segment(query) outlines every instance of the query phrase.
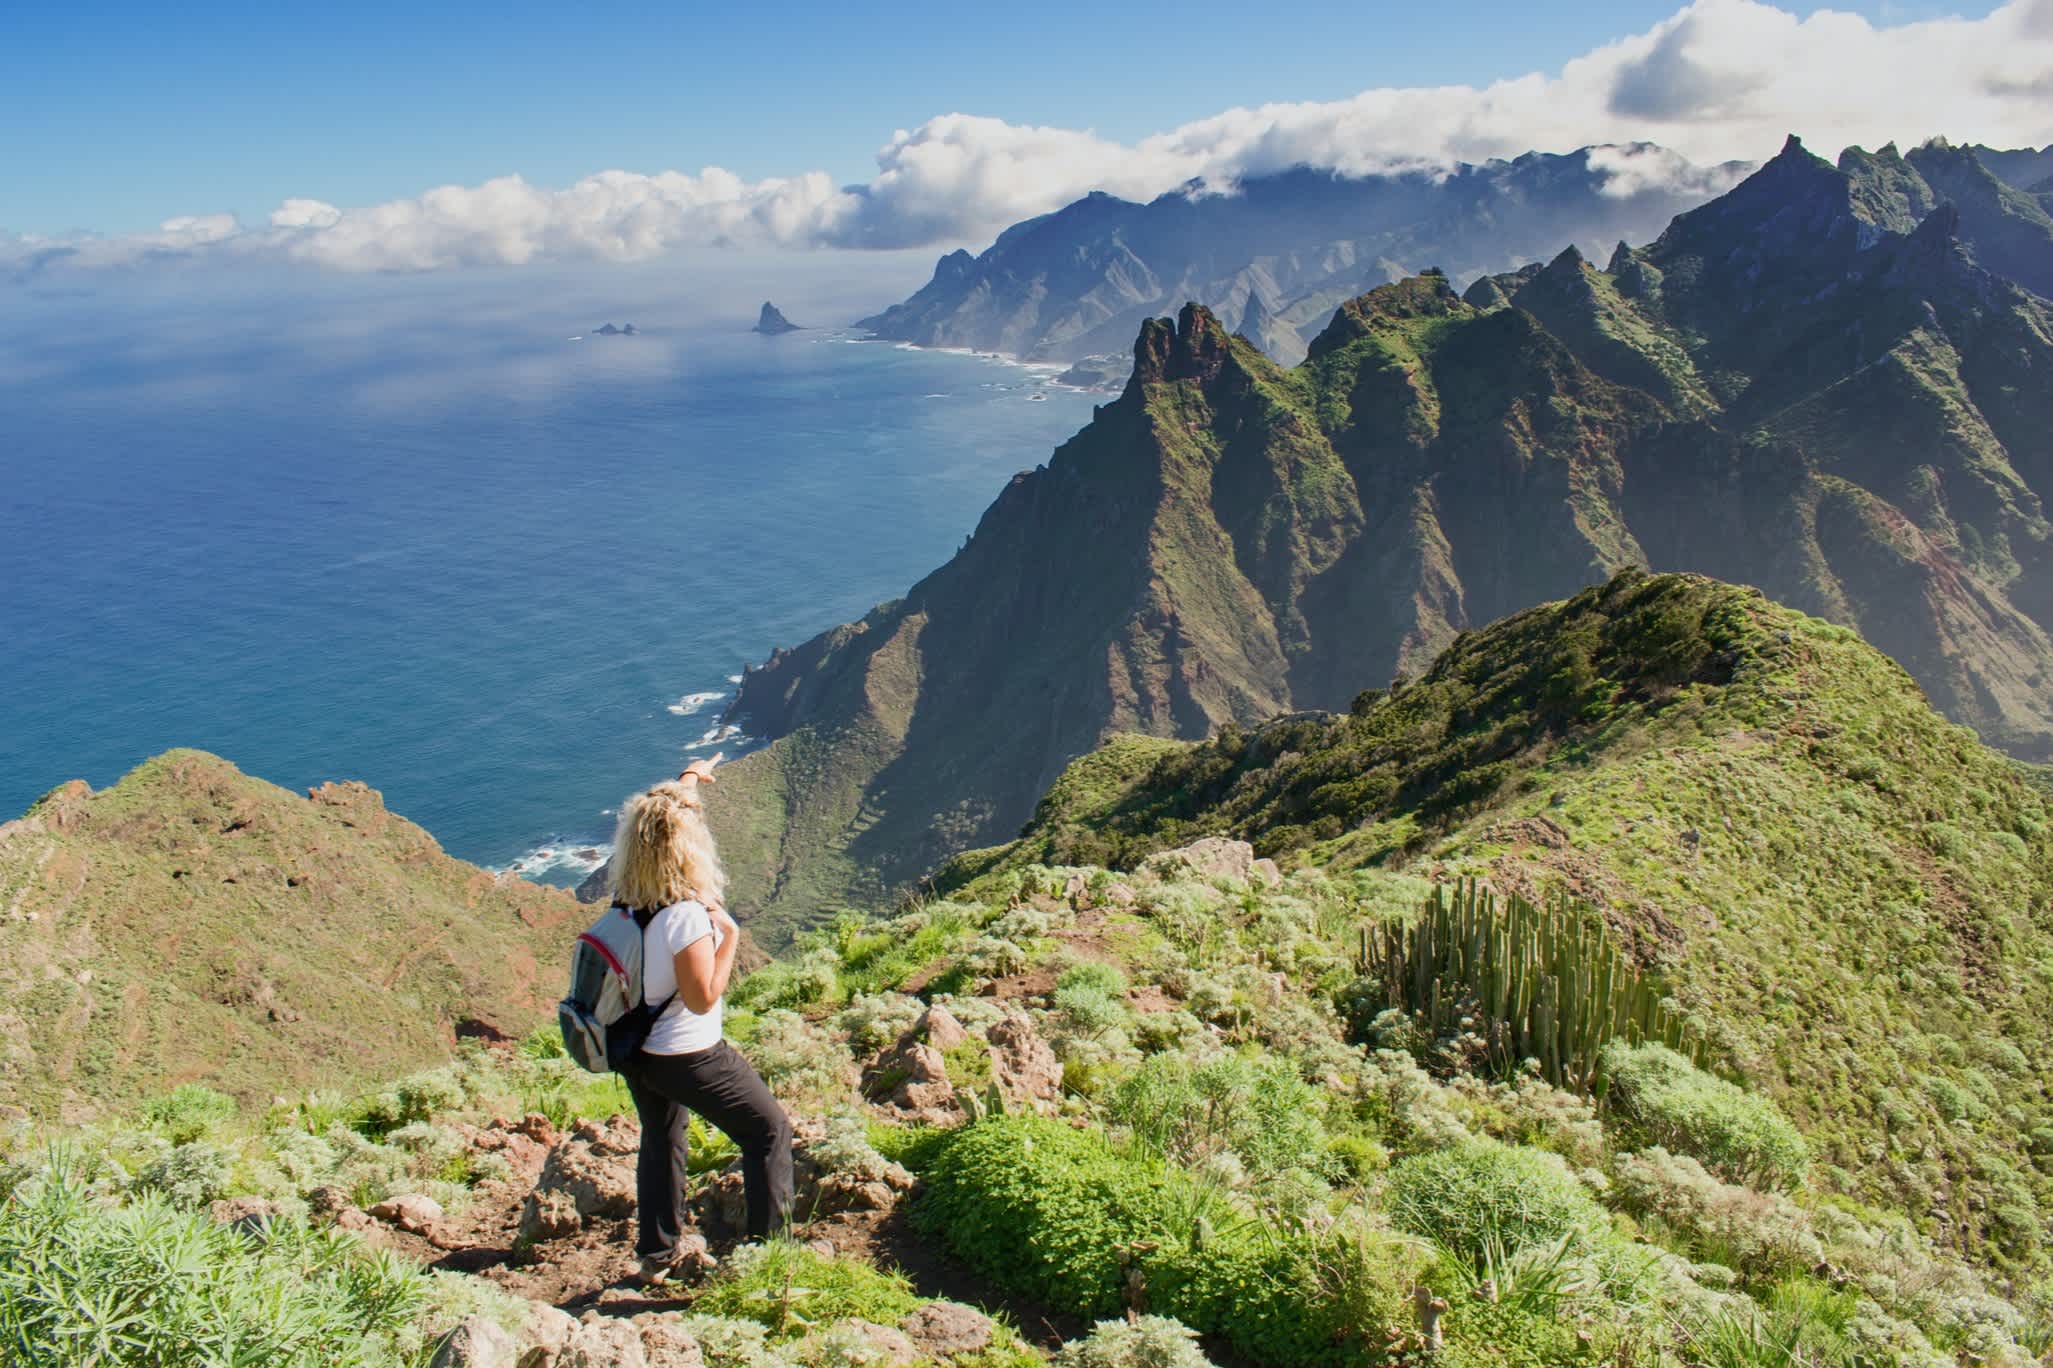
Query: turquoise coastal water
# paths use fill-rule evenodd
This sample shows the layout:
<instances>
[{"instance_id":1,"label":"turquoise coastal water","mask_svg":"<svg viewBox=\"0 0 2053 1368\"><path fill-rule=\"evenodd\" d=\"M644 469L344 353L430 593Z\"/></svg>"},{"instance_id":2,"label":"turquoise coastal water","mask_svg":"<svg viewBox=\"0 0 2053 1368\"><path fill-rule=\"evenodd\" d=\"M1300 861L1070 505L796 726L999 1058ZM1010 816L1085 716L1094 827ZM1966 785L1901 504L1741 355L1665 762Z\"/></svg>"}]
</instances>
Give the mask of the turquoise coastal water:
<instances>
[{"instance_id":1,"label":"turquoise coastal water","mask_svg":"<svg viewBox=\"0 0 2053 1368\"><path fill-rule=\"evenodd\" d=\"M105 785L142 758L177 744L204 747L286 787L361 777L459 856L560 881L574 878L620 796L717 743L717 718L743 665L894 596L949 555L1011 472L1036 464L1088 418L1092 399L990 358L918 352L817 330L767 340L745 332L760 296L737 281L718 299L669 277L570 283L551 294L510 273L479 283L346 282L221 292L193 287L147 296L41 297L0 324L0 642L0 817L68 777ZM896 281L844 302L827 284L784 306L795 317L849 317ZM636 337L592 337L607 320L637 324Z\"/></svg>"}]
</instances>

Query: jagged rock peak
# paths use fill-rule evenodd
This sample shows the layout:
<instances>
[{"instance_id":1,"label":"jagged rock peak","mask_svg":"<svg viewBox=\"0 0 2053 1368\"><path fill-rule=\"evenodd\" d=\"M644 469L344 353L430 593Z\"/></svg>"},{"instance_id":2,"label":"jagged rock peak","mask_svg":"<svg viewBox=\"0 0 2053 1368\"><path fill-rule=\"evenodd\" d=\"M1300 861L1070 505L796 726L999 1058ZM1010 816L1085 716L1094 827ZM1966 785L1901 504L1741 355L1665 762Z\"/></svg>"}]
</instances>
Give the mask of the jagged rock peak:
<instances>
[{"instance_id":1,"label":"jagged rock peak","mask_svg":"<svg viewBox=\"0 0 2053 1368\"><path fill-rule=\"evenodd\" d=\"M1195 302L1185 303L1173 327L1166 319L1150 319L1144 324L1135 346L1135 368L1128 392L1132 394L1139 385L1195 378L1203 382L1217 376L1232 348L1225 329L1209 309Z\"/></svg>"},{"instance_id":2,"label":"jagged rock peak","mask_svg":"<svg viewBox=\"0 0 2053 1368\"><path fill-rule=\"evenodd\" d=\"M1258 290L1250 288L1236 333L1260 345L1263 341L1263 332L1268 326L1271 315Z\"/></svg>"},{"instance_id":3,"label":"jagged rock peak","mask_svg":"<svg viewBox=\"0 0 2053 1368\"><path fill-rule=\"evenodd\" d=\"M756 333L766 335L777 335L799 330L799 326L793 323L780 312L772 302L766 301L762 305L758 320L753 329Z\"/></svg>"},{"instance_id":4,"label":"jagged rock peak","mask_svg":"<svg viewBox=\"0 0 2053 1368\"><path fill-rule=\"evenodd\" d=\"M1913 240L1921 245L1930 246L1953 243L1959 234L1961 221L1960 211L1951 200L1942 201L1921 220L1913 235Z\"/></svg>"}]
</instances>

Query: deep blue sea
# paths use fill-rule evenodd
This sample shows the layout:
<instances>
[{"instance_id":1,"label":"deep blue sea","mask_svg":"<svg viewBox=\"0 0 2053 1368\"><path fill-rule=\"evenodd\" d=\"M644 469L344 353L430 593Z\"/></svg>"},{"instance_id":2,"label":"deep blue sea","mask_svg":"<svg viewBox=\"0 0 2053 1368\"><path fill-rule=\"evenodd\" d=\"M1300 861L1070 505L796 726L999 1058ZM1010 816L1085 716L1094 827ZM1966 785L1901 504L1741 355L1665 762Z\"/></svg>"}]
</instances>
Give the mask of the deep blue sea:
<instances>
[{"instance_id":1,"label":"deep blue sea","mask_svg":"<svg viewBox=\"0 0 2053 1368\"><path fill-rule=\"evenodd\" d=\"M926 276L927 259L721 259L553 274L504 270L419 278L128 276L0 288L0 819L71 776L106 786L141 759L176 745L200 746L293 790L335 778L363 778L458 857L567 882L622 795L674 771L693 748L737 747L712 731L743 666L897 595L952 553L1012 472L1038 464L1089 416L1092 399L997 359L914 351L821 329L768 340L746 332L766 294L799 322L841 322L902 296ZM637 326L637 337L594 337L606 321Z\"/></svg>"}]
</instances>

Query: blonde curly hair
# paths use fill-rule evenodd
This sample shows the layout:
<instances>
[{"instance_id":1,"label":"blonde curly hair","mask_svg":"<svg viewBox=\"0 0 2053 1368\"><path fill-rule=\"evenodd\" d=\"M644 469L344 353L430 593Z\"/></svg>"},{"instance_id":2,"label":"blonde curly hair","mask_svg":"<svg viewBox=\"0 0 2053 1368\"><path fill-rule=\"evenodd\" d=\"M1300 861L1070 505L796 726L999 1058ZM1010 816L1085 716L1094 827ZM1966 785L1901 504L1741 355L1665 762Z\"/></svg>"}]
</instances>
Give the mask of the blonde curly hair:
<instances>
[{"instance_id":1,"label":"blonde curly hair","mask_svg":"<svg viewBox=\"0 0 2053 1368\"><path fill-rule=\"evenodd\" d=\"M611 899L630 908L649 910L688 900L717 903L723 902L725 881L713 836L706 825L695 784L670 780L630 797L621 805L607 880Z\"/></svg>"}]
</instances>

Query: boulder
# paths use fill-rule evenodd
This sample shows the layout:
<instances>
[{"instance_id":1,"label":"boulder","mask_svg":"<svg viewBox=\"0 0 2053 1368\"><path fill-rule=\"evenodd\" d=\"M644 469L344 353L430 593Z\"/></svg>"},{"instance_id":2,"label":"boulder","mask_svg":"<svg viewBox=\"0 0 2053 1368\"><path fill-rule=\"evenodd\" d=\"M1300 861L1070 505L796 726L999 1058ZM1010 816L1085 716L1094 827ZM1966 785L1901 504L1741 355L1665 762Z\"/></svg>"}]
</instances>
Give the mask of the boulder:
<instances>
[{"instance_id":1,"label":"boulder","mask_svg":"<svg viewBox=\"0 0 2053 1368\"><path fill-rule=\"evenodd\" d=\"M386 1199L372 1206L367 1213L374 1218L394 1225L410 1233L421 1234L443 1219L443 1210L439 1203L423 1194L407 1193Z\"/></svg>"},{"instance_id":2,"label":"boulder","mask_svg":"<svg viewBox=\"0 0 2053 1368\"><path fill-rule=\"evenodd\" d=\"M913 1029L930 1047L944 1055L969 1039L971 1034L945 1006L935 1005L927 1008L915 1023Z\"/></svg>"},{"instance_id":3,"label":"boulder","mask_svg":"<svg viewBox=\"0 0 2053 1368\"><path fill-rule=\"evenodd\" d=\"M858 1336L869 1355L861 1360L864 1364L885 1368L905 1368L928 1359L906 1334L895 1328L853 1318L836 1323L835 1329ZM807 1345L803 1340L799 1347L800 1360L804 1362L814 1361L807 1353Z\"/></svg>"},{"instance_id":4,"label":"boulder","mask_svg":"<svg viewBox=\"0 0 2053 1368\"><path fill-rule=\"evenodd\" d=\"M924 1304L901 1320L898 1327L925 1356L941 1359L982 1352L991 1345L996 1330L991 1319L974 1308L955 1302L937 1301Z\"/></svg>"},{"instance_id":5,"label":"boulder","mask_svg":"<svg viewBox=\"0 0 2053 1368\"><path fill-rule=\"evenodd\" d=\"M238 1196L216 1200L209 1205L209 1216L216 1223L233 1227L241 1232L252 1232L281 1214L282 1208L278 1202L252 1196Z\"/></svg>"},{"instance_id":6,"label":"boulder","mask_svg":"<svg viewBox=\"0 0 2053 1368\"><path fill-rule=\"evenodd\" d=\"M684 1327L682 1314L675 1312L645 1313L634 1318L648 1368L704 1368L705 1359L698 1341Z\"/></svg>"},{"instance_id":7,"label":"boulder","mask_svg":"<svg viewBox=\"0 0 2053 1368\"><path fill-rule=\"evenodd\" d=\"M539 1302L530 1302L523 1337L529 1345L520 1356L517 1368L556 1368L579 1327L577 1320L555 1306Z\"/></svg>"},{"instance_id":8,"label":"boulder","mask_svg":"<svg viewBox=\"0 0 2053 1368\"><path fill-rule=\"evenodd\" d=\"M1282 881L1281 871L1273 859L1259 858L1251 862L1251 875L1267 886L1274 887L1280 885Z\"/></svg>"},{"instance_id":9,"label":"boulder","mask_svg":"<svg viewBox=\"0 0 2053 1368\"><path fill-rule=\"evenodd\" d=\"M1040 1036L1030 1017L1015 1009L988 1030L992 1060L992 1082L1010 1110L1028 1110L1059 1098L1063 1070L1053 1051Z\"/></svg>"},{"instance_id":10,"label":"boulder","mask_svg":"<svg viewBox=\"0 0 2053 1368\"><path fill-rule=\"evenodd\" d=\"M574 1212L578 1227L596 1217L619 1218L634 1213L636 1186L633 1160L639 1146L639 1130L623 1118L615 1117L604 1123L581 1122L570 1135L550 1149L533 1191L523 1205L519 1226L522 1237L530 1242L571 1234L570 1213Z\"/></svg>"},{"instance_id":11,"label":"boulder","mask_svg":"<svg viewBox=\"0 0 2053 1368\"><path fill-rule=\"evenodd\" d=\"M509 1332L483 1316L473 1315L466 1318L442 1340L431 1362L431 1368L517 1368L520 1361L519 1344Z\"/></svg>"},{"instance_id":12,"label":"boulder","mask_svg":"<svg viewBox=\"0 0 2053 1368\"><path fill-rule=\"evenodd\" d=\"M518 1227L520 1237L529 1244L570 1237L583 1229L583 1221L573 1200L563 1193L538 1191L530 1194L523 1204Z\"/></svg>"},{"instance_id":13,"label":"boulder","mask_svg":"<svg viewBox=\"0 0 2053 1368\"><path fill-rule=\"evenodd\" d=\"M595 1311L586 1313L567 1343L555 1368L649 1368L638 1328L631 1322L602 1315Z\"/></svg>"},{"instance_id":14,"label":"boulder","mask_svg":"<svg viewBox=\"0 0 2053 1368\"><path fill-rule=\"evenodd\" d=\"M337 1185L323 1185L307 1191L304 1196L311 1215L332 1217L356 1209L354 1201L346 1190Z\"/></svg>"},{"instance_id":15,"label":"boulder","mask_svg":"<svg viewBox=\"0 0 2053 1368\"><path fill-rule=\"evenodd\" d=\"M920 1038L922 1026L928 1024L930 1012L864 1068L863 1088L866 1095L876 1101L941 1125L956 1119L954 1093L940 1049ZM945 1020L961 1029L951 1016Z\"/></svg>"},{"instance_id":16,"label":"boulder","mask_svg":"<svg viewBox=\"0 0 2053 1368\"><path fill-rule=\"evenodd\" d=\"M1184 873L1203 879L1229 879L1244 883L1250 879L1254 862L1253 848L1248 842L1222 837L1205 837L1186 846L1149 856L1143 867L1165 875Z\"/></svg>"}]
</instances>

